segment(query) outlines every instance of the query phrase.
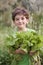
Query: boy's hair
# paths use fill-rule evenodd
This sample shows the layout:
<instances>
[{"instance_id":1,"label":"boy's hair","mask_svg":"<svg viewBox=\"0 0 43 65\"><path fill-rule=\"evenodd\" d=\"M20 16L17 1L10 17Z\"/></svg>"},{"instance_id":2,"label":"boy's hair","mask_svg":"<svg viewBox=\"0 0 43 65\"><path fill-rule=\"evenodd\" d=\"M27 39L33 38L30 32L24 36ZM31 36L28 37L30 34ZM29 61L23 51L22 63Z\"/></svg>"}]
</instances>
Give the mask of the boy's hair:
<instances>
[{"instance_id":1,"label":"boy's hair","mask_svg":"<svg viewBox=\"0 0 43 65\"><path fill-rule=\"evenodd\" d=\"M29 16L27 10L24 8L17 7L12 13L12 20L14 21L15 20L15 16L18 14L21 14L25 16L27 20L28 18L29 20Z\"/></svg>"}]
</instances>

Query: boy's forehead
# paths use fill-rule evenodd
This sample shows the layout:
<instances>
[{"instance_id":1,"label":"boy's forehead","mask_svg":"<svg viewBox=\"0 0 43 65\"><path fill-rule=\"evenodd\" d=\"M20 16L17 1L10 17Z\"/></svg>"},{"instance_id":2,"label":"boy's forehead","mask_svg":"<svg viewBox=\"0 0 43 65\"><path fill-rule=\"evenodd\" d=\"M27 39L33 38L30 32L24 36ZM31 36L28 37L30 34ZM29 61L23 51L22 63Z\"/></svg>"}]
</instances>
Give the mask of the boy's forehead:
<instances>
[{"instance_id":1,"label":"boy's forehead","mask_svg":"<svg viewBox=\"0 0 43 65\"><path fill-rule=\"evenodd\" d=\"M18 14L14 17L16 18L25 17L23 14Z\"/></svg>"}]
</instances>

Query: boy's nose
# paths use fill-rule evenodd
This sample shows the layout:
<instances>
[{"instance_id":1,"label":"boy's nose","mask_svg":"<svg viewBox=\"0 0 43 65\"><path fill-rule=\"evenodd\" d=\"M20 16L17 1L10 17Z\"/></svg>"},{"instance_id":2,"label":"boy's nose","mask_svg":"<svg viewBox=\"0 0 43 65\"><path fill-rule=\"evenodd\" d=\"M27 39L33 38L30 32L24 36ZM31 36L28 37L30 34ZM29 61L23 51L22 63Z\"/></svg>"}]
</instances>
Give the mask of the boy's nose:
<instances>
[{"instance_id":1,"label":"boy's nose","mask_svg":"<svg viewBox=\"0 0 43 65\"><path fill-rule=\"evenodd\" d=\"M20 18L19 22L21 23L22 21Z\"/></svg>"}]
</instances>

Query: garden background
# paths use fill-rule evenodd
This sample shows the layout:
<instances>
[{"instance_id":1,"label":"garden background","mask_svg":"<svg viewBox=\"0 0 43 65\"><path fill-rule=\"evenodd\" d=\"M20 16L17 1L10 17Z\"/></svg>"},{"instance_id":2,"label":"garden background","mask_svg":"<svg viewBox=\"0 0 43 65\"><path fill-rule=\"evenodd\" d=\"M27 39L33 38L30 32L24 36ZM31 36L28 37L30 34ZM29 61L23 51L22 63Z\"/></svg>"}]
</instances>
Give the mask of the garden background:
<instances>
[{"instance_id":1,"label":"garden background","mask_svg":"<svg viewBox=\"0 0 43 65\"><path fill-rule=\"evenodd\" d=\"M30 16L29 21L28 27L31 29L32 29L36 30L38 34L39 34L42 41L43 43L43 0L0 0L0 65L14 65L12 64L13 60L12 62L13 58L13 55L8 53L10 52L9 51L4 42L5 39L8 34L13 34L13 29L16 30L16 29L12 21L12 13L13 9L17 7L18 6L25 7L28 11L30 15L28 16ZM42 47L40 52L42 53L40 53L41 59L41 61L42 65L43 65L43 49ZM15 31L14 30L14 32L15 32Z\"/></svg>"}]
</instances>

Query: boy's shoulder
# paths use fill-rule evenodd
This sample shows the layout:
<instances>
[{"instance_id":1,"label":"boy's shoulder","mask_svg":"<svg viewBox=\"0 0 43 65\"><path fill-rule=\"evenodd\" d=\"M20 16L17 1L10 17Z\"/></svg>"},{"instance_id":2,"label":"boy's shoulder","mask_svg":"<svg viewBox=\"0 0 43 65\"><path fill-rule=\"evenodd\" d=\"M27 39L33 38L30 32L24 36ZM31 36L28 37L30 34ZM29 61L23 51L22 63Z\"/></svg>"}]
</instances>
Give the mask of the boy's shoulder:
<instances>
[{"instance_id":1,"label":"boy's shoulder","mask_svg":"<svg viewBox=\"0 0 43 65\"><path fill-rule=\"evenodd\" d=\"M35 30L27 28L27 31L32 32L37 32Z\"/></svg>"}]
</instances>

